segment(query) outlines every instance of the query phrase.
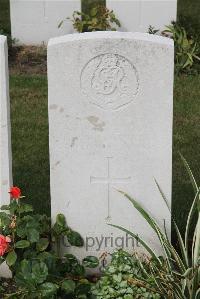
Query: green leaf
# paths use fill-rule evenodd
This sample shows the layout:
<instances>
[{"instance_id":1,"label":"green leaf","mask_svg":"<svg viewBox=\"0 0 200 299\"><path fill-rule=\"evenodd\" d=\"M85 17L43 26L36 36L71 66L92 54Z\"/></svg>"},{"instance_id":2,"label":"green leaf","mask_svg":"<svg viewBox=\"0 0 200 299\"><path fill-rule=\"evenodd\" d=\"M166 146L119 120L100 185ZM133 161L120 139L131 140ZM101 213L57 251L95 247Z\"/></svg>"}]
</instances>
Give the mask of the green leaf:
<instances>
[{"instance_id":1,"label":"green leaf","mask_svg":"<svg viewBox=\"0 0 200 299\"><path fill-rule=\"evenodd\" d=\"M16 241L15 248L26 248L30 246L30 242L26 240L21 240L17 242Z\"/></svg>"},{"instance_id":2,"label":"green leaf","mask_svg":"<svg viewBox=\"0 0 200 299\"><path fill-rule=\"evenodd\" d=\"M91 268L95 268L99 265L99 261L97 257L91 256L87 256L87 257L83 259L82 263L84 267Z\"/></svg>"},{"instance_id":3,"label":"green leaf","mask_svg":"<svg viewBox=\"0 0 200 299\"><path fill-rule=\"evenodd\" d=\"M16 255L15 251L10 251L12 252L9 252L6 258L6 262L9 267L13 266L15 263L17 259L17 253Z\"/></svg>"},{"instance_id":4,"label":"green leaf","mask_svg":"<svg viewBox=\"0 0 200 299\"><path fill-rule=\"evenodd\" d=\"M97 15L97 11L98 11L97 7L93 7L90 11L91 18L92 17L93 17Z\"/></svg>"},{"instance_id":5,"label":"green leaf","mask_svg":"<svg viewBox=\"0 0 200 299\"><path fill-rule=\"evenodd\" d=\"M72 280L66 280L62 283L61 288L65 293L66 295L74 293L74 292L76 285L74 281Z\"/></svg>"},{"instance_id":6,"label":"green leaf","mask_svg":"<svg viewBox=\"0 0 200 299\"><path fill-rule=\"evenodd\" d=\"M45 282L47 283L43 283L42 286L41 284L38 290L43 297L52 296L56 294L59 287L57 284L49 282Z\"/></svg>"},{"instance_id":7,"label":"green leaf","mask_svg":"<svg viewBox=\"0 0 200 299\"><path fill-rule=\"evenodd\" d=\"M82 247L84 244L84 243L83 239L79 233L71 230L66 233L66 234L68 241L70 244L70 245L78 247Z\"/></svg>"},{"instance_id":8,"label":"green leaf","mask_svg":"<svg viewBox=\"0 0 200 299\"><path fill-rule=\"evenodd\" d=\"M39 231L37 231L37 230L33 228L29 228L28 230L27 228L27 239L32 243L38 242L39 240Z\"/></svg>"},{"instance_id":9,"label":"green leaf","mask_svg":"<svg viewBox=\"0 0 200 299\"><path fill-rule=\"evenodd\" d=\"M32 268L32 272L35 277L37 282L39 283L43 283L46 279L48 275L48 269L45 263L43 262L39 262L41 263L35 263Z\"/></svg>"},{"instance_id":10,"label":"green leaf","mask_svg":"<svg viewBox=\"0 0 200 299\"><path fill-rule=\"evenodd\" d=\"M21 213L28 213L33 211L33 207L31 205L27 204L24 204L20 205L18 212L19 211Z\"/></svg>"},{"instance_id":11,"label":"green leaf","mask_svg":"<svg viewBox=\"0 0 200 299\"><path fill-rule=\"evenodd\" d=\"M2 205L1 208L1 210L9 210L10 208L10 206L8 205Z\"/></svg>"},{"instance_id":12,"label":"green leaf","mask_svg":"<svg viewBox=\"0 0 200 299\"><path fill-rule=\"evenodd\" d=\"M66 222L65 217L63 214L58 214L56 218L56 223L61 226L65 226L64 227L66 226Z\"/></svg>"},{"instance_id":13,"label":"green leaf","mask_svg":"<svg viewBox=\"0 0 200 299\"><path fill-rule=\"evenodd\" d=\"M76 293L78 298L87 298L87 294L89 293L91 289L91 285L88 283L81 283L77 285L76 289ZM119 296L118 298L120 298Z\"/></svg>"},{"instance_id":14,"label":"green leaf","mask_svg":"<svg viewBox=\"0 0 200 299\"><path fill-rule=\"evenodd\" d=\"M41 252L47 249L47 248L49 244L49 240L46 238L40 238L36 245L36 249Z\"/></svg>"}]
</instances>

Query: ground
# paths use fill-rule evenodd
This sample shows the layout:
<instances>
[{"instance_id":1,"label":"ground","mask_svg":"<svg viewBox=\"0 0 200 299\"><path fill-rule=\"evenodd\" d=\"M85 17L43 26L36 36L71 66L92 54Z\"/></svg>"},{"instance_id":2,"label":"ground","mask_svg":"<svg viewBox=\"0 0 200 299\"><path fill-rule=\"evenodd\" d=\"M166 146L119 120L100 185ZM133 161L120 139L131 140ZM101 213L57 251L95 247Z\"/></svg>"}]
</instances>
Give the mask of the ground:
<instances>
[{"instance_id":1,"label":"ground","mask_svg":"<svg viewBox=\"0 0 200 299\"><path fill-rule=\"evenodd\" d=\"M46 66L45 62L46 58L44 48L37 49L36 54L30 54L36 51L32 48L21 49L15 56L10 53L10 69L11 73L10 78L11 114L12 132L13 167L14 183L22 188L23 192L34 205L36 210L40 212L50 213L50 196L49 173L48 138L47 88ZM183 154L190 164L199 182L200 178L199 166L200 162L200 88L200 75L182 75L175 77L174 94L174 111L173 148L173 192L172 201L173 215L183 230L186 219L186 214L190 206L193 199L192 189L179 156L179 151ZM192 16L200 26L198 15L200 12L200 5L197 0L179 0L179 4L178 13ZM9 27L8 0L0 0L0 28L4 28L4 31L9 32Z\"/></svg>"}]
</instances>

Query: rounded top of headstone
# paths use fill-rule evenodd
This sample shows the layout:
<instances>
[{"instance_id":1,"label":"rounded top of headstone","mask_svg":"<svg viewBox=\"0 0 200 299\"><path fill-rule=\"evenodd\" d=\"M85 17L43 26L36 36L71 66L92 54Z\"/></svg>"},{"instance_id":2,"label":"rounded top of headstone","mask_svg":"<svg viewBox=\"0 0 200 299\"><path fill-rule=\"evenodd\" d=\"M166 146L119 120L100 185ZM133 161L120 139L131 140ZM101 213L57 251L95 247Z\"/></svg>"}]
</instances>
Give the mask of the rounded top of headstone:
<instances>
[{"instance_id":1,"label":"rounded top of headstone","mask_svg":"<svg viewBox=\"0 0 200 299\"><path fill-rule=\"evenodd\" d=\"M165 45L171 47L173 47L174 43L172 39L165 37L160 36L146 33L134 32L136 33L130 32L129 32L107 31L97 31L99 32L95 32L75 33L49 39L48 46L51 46L68 42L73 42L82 40L97 39L119 39L138 40L143 41Z\"/></svg>"},{"instance_id":2,"label":"rounded top of headstone","mask_svg":"<svg viewBox=\"0 0 200 299\"><path fill-rule=\"evenodd\" d=\"M7 41L7 37L3 35L0 35L0 43L3 44Z\"/></svg>"}]
</instances>

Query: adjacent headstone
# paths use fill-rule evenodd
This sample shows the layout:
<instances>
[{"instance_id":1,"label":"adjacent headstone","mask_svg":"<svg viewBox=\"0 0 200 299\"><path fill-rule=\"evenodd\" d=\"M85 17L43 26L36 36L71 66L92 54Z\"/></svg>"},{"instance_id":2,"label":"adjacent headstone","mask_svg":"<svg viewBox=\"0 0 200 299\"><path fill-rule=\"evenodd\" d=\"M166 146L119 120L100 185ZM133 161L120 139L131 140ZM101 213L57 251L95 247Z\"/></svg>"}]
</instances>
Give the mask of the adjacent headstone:
<instances>
[{"instance_id":1,"label":"adjacent headstone","mask_svg":"<svg viewBox=\"0 0 200 299\"><path fill-rule=\"evenodd\" d=\"M10 128L10 107L9 98L8 63L7 41L5 36L0 36L0 207L4 204L9 204L10 197L8 193L10 186L12 186L11 155L11 151ZM11 274L4 262L0 267L0 276L6 277L10 277Z\"/></svg>"},{"instance_id":2,"label":"adjacent headstone","mask_svg":"<svg viewBox=\"0 0 200 299\"><path fill-rule=\"evenodd\" d=\"M107 0L106 2L108 8L113 10L120 21L122 26L119 30L124 31L137 32L135 31L142 32L147 32L150 25L161 31L165 28L165 26L170 24L171 22L176 20L177 10L177 0Z\"/></svg>"},{"instance_id":3,"label":"adjacent headstone","mask_svg":"<svg viewBox=\"0 0 200 299\"><path fill-rule=\"evenodd\" d=\"M15 39L17 44L24 44L37 45L48 42L49 38L75 32L74 31L71 21L66 20L61 28L57 28L60 22L68 17L72 17L73 12L76 10L81 10L81 0L47 0L43 1L33 0L10 0L11 26L12 38Z\"/></svg>"},{"instance_id":4,"label":"adjacent headstone","mask_svg":"<svg viewBox=\"0 0 200 299\"><path fill-rule=\"evenodd\" d=\"M131 250L141 250L133 240L122 232L107 225L110 223L120 225L129 229L140 235L159 252L160 248L158 240L141 217L131 205L116 189L123 190L139 201L158 221L163 228L165 226L170 236L171 220L170 215L154 182L156 177L171 205L172 149L173 64L173 43L171 39L139 33L99 32L95 33L74 34L50 40L48 47L49 120L50 157L51 179L51 204L53 221L58 213L64 213L69 226L81 233L85 241L85 248L72 248L72 252L77 254L80 258L86 255L95 255L99 256L105 251L111 252L116 248L122 247ZM71 250L67 246L66 239L63 245L63 250Z\"/></svg>"},{"instance_id":5,"label":"adjacent headstone","mask_svg":"<svg viewBox=\"0 0 200 299\"><path fill-rule=\"evenodd\" d=\"M0 130L0 188L0 204L8 204L10 200L10 196L8 193L9 189L12 185L11 156L12 158L11 149L10 126L10 109L9 90L8 67L8 59L7 44L7 40L5 36L0 36Z\"/></svg>"}]
</instances>

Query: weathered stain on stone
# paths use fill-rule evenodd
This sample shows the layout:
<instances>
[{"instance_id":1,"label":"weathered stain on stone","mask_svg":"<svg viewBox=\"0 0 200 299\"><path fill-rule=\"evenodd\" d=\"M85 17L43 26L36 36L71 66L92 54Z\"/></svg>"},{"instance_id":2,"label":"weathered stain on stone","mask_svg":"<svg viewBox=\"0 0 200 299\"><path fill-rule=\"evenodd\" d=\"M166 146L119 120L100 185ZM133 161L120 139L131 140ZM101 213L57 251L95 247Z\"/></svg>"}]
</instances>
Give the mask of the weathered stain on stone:
<instances>
[{"instance_id":1,"label":"weathered stain on stone","mask_svg":"<svg viewBox=\"0 0 200 299\"><path fill-rule=\"evenodd\" d=\"M86 118L88 119L87 120L93 125L93 130L102 131L103 131L105 126L105 122L101 122L98 117L94 116L90 116Z\"/></svg>"},{"instance_id":2,"label":"weathered stain on stone","mask_svg":"<svg viewBox=\"0 0 200 299\"><path fill-rule=\"evenodd\" d=\"M51 110L55 110L59 107L55 104L53 104L49 106L49 109Z\"/></svg>"},{"instance_id":3,"label":"weathered stain on stone","mask_svg":"<svg viewBox=\"0 0 200 299\"><path fill-rule=\"evenodd\" d=\"M64 108L62 106L59 111L61 114L64 110Z\"/></svg>"},{"instance_id":4,"label":"weathered stain on stone","mask_svg":"<svg viewBox=\"0 0 200 299\"><path fill-rule=\"evenodd\" d=\"M71 143L71 145L69 146L74 147L75 143L78 139L78 137L73 137Z\"/></svg>"}]
</instances>

